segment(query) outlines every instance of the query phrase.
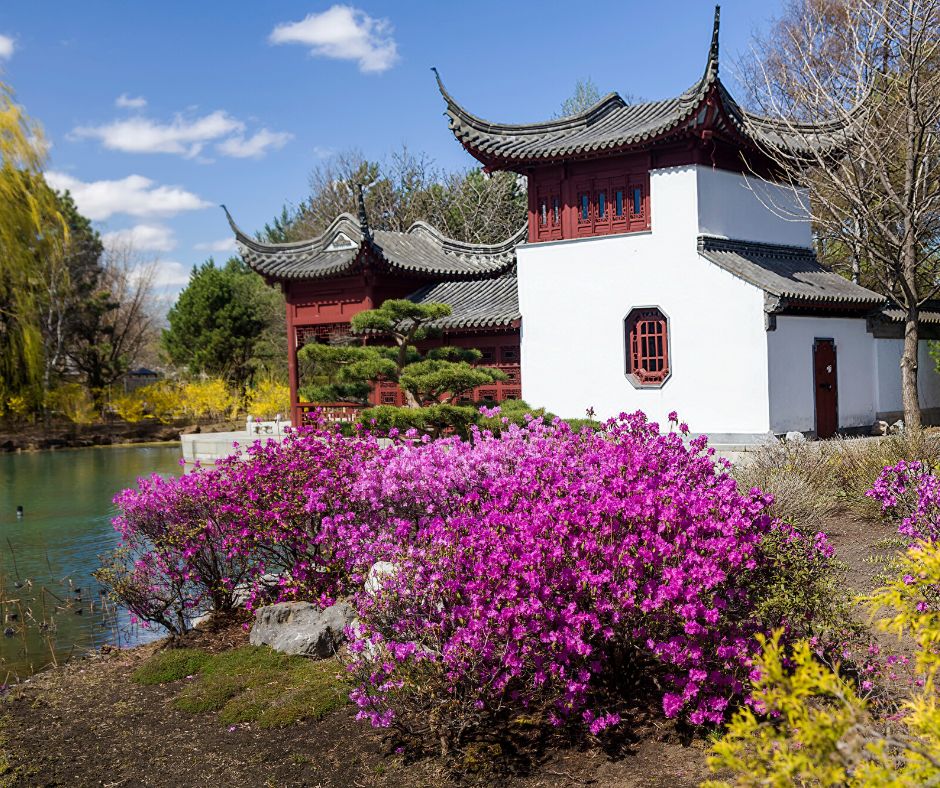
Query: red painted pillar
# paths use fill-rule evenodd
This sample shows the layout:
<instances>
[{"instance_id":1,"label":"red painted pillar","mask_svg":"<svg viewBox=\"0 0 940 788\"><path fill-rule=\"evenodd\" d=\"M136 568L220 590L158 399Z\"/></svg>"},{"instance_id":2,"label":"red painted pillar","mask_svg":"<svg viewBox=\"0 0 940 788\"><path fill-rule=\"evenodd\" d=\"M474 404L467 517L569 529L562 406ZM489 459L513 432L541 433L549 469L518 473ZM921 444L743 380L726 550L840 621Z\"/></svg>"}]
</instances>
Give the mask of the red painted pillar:
<instances>
[{"instance_id":1,"label":"red painted pillar","mask_svg":"<svg viewBox=\"0 0 940 788\"><path fill-rule=\"evenodd\" d=\"M286 316L288 363L289 390L290 402L290 417L292 426L299 427L302 423L302 415L298 407L299 399L299 391L297 352L297 332L293 317L293 308L289 290L286 290Z\"/></svg>"}]
</instances>

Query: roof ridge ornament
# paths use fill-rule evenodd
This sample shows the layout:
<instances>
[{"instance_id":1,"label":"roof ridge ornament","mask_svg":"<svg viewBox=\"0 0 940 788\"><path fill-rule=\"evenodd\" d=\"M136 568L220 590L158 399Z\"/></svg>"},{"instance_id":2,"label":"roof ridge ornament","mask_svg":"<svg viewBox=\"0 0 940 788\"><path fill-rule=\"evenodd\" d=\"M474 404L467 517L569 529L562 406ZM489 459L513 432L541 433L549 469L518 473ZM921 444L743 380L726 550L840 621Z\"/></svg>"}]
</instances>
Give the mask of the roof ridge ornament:
<instances>
[{"instance_id":1,"label":"roof ridge ornament","mask_svg":"<svg viewBox=\"0 0 940 788\"><path fill-rule=\"evenodd\" d=\"M236 240L240 242L250 241L254 240L238 226L227 208L224 204L219 205L223 209L230 227L236 237Z\"/></svg>"},{"instance_id":2,"label":"roof ridge ornament","mask_svg":"<svg viewBox=\"0 0 940 788\"><path fill-rule=\"evenodd\" d=\"M445 87L441 77L437 68L432 65L431 70L434 74L438 89L440 93L449 107L457 107L459 106L450 94Z\"/></svg>"},{"instance_id":3,"label":"roof ridge ornament","mask_svg":"<svg viewBox=\"0 0 940 788\"><path fill-rule=\"evenodd\" d=\"M720 5L716 4L715 9L712 36L705 77L706 82L714 80L718 76L719 68L719 42L720 20Z\"/></svg>"},{"instance_id":4,"label":"roof ridge ornament","mask_svg":"<svg viewBox=\"0 0 940 788\"><path fill-rule=\"evenodd\" d=\"M372 243L373 239L372 233L369 225L368 216L365 205L364 198L364 191L362 183L357 183L358 216L359 226L364 242Z\"/></svg>"}]
</instances>

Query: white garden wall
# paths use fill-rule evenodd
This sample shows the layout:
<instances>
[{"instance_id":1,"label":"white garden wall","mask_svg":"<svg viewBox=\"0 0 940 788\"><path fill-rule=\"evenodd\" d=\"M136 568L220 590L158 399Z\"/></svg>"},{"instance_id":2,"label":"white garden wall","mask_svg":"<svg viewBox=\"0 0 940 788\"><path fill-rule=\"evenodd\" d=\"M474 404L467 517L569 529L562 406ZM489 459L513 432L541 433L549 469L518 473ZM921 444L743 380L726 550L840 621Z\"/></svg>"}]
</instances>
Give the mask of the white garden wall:
<instances>
[{"instance_id":1,"label":"white garden wall","mask_svg":"<svg viewBox=\"0 0 940 788\"><path fill-rule=\"evenodd\" d=\"M697 237L703 234L749 241L811 247L810 224L796 220L804 198L791 190L711 168L686 166L651 171L651 232L525 245L517 250L520 306L523 317L521 346L523 398L564 417L580 417L591 406L601 418L639 409L661 423L675 409L694 431L711 434L717 441L750 442L769 432L815 431L815 387L813 375L813 347L815 339L834 339L837 354L839 429L867 429L875 420L901 411L899 367L902 340L874 339L863 318L776 317L776 330L765 330L764 293L709 262L697 254ZM658 306L669 318L671 376L661 388L635 388L625 374L624 318L634 307ZM921 404L940 420L940 378L923 342L920 357Z\"/></svg>"},{"instance_id":2,"label":"white garden wall","mask_svg":"<svg viewBox=\"0 0 940 788\"><path fill-rule=\"evenodd\" d=\"M807 247L812 248L811 225L806 219L808 211L805 193L731 172L703 167L696 167L696 180L699 221L698 229L701 234L746 241ZM651 209L655 220L656 206Z\"/></svg>"},{"instance_id":3,"label":"white garden wall","mask_svg":"<svg viewBox=\"0 0 940 788\"><path fill-rule=\"evenodd\" d=\"M874 361L877 382L876 391L876 406L880 418L888 417L893 418L903 410L900 380L900 360L903 348L903 339L876 339L874 343ZM929 354L927 341L921 341L919 345L919 398L922 409L940 408L940 377L936 370L936 364Z\"/></svg>"},{"instance_id":4,"label":"white garden wall","mask_svg":"<svg viewBox=\"0 0 940 788\"><path fill-rule=\"evenodd\" d=\"M640 409L659 422L675 409L694 431L741 440L755 439L769 430L767 351L762 292L698 256L697 239L700 228L696 180L703 168L680 166L651 172L651 232L527 245L517 249L520 306L523 317L521 346L523 398L564 417L580 417L591 406L601 418ZM671 377L658 389L635 389L625 374L624 318L635 307L658 306L669 318Z\"/></svg>"},{"instance_id":5,"label":"white garden wall","mask_svg":"<svg viewBox=\"0 0 940 788\"><path fill-rule=\"evenodd\" d=\"M791 431L811 432L815 430L815 392L813 358L813 347L815 339L833 339L836 351L838 411L840 428L870 427L876 416L876 382L874 362L874 339L866 329L866 321L861 318L825 318L780 316L776 321L776 330L767 333L770 385L770 427L776 434Z\"/></svg>"}]
</instances>

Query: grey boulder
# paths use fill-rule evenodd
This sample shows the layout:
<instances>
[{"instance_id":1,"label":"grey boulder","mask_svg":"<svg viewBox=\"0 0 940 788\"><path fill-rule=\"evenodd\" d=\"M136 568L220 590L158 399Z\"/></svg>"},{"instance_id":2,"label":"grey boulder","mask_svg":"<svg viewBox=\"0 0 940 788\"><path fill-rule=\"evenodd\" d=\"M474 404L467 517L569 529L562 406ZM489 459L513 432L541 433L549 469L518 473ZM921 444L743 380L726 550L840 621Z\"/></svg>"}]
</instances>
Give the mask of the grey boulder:
<instances>
[{"instance_id":1,"label":"grey boulder","mask_svg":"<svg viewBox=\"0 0 940 788\"><path fill-rule=\"evenodd\" d=\"M307 602L285 602L259 608L256 613L249 640L252 645L267 645L281 653L318 658L326 658L332 656L345 639L344 628L355 619L354 609L347 602L340 602L324 609Z\"/></svg>"}]
</instances>

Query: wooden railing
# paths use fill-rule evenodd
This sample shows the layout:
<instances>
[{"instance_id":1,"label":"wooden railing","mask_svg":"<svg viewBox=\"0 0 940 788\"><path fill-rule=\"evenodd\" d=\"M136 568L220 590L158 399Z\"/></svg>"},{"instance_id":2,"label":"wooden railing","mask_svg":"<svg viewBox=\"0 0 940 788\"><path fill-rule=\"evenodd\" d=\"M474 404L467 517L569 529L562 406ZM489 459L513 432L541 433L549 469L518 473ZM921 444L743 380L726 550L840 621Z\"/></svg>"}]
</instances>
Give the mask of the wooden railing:
<instances>
[{"instance_id":1,"label":"wooden railing","mask_svg":"<svg viewBox=\"0 0 940 788\"><path fill-rule=\"evenodd\" d=\"M311 423L311 419L308 415L318 410L325 423L346 423L355 421L365 406L358 403L344 402L309 403L293 403L292 410L292 425L297 426L303 426Z\"/></svg>"}]
</instances>

